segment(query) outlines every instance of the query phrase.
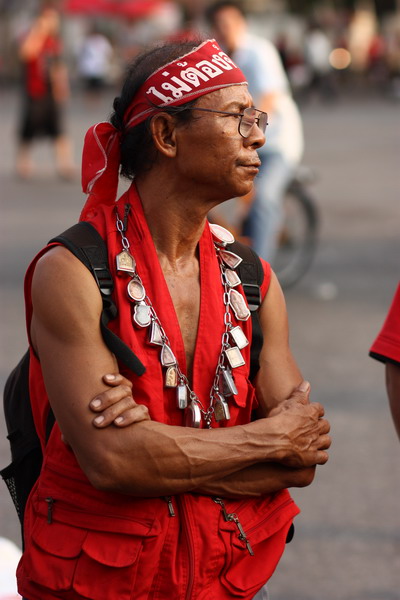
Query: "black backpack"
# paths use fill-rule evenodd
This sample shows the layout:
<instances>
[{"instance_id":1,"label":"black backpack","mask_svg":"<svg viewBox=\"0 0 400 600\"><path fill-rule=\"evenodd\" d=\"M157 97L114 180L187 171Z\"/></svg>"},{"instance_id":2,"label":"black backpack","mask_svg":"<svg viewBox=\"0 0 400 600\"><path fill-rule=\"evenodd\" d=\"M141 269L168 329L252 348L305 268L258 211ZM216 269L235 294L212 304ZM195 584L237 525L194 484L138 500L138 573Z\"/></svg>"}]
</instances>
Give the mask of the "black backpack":
<instances>
[{"instance_id":1,"label":"black backpack","mask_svg":"<svg viewBox=\"0 0 400 600\"><path fill-rule=\"evenodd\" d=\"M5 385L3 398L5 418L11 452L11 463L5 468L0 473L8 488L16 509L22 528L25 507L29 494L40 473L43 458L39 439L34 424L29 394L29 349L8 377ZM103 302L101 321L101 327L103 338L109 349L131 370L140 377L146 369L138 358L126 344L107 327L107 323L117 315L117 308L112 300L113 280L109 270L107 250L104 240L93 226L86 222L80 222L53 239L48 243L57 242L63 244L91 271L99 288ZM262 343L262 335L257 309L261 303L260 287L264 274L260 259L250 248L238 242L234 242L229 248L243 258L238 270L253 319L253 336L251 350L250 378L254 377L258 369L258 358ZM46 441L49 437L54 423L54 416L50 408L46 423Z\"/></svg>"}]
</instances>

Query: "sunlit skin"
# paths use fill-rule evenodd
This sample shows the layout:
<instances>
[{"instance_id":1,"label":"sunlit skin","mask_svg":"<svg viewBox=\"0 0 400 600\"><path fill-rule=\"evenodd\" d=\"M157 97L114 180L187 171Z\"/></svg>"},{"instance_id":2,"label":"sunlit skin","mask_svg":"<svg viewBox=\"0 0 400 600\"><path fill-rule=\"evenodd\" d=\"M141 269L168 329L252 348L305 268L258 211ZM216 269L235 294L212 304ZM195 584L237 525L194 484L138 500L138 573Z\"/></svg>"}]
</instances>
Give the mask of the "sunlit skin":
<instances>
[{"instance_id":1,"label":"sunlit skin","mask_svg":"<svg viewBox=\"0 0 400 600\"><path fill-rule=\"evenodd\" d=\"M274 274L260 311L261 323L267 342L262 349L256 386L260 407L259 419L246 425L210 430L170 426L150 420L147 410L136 403L132 384L119 376L115 359L103 342L99 327L102 304L97 286L88 270L66 249L59 247L51 250L40 259L35 270L32 287L33 315L31 326L32 343L39 356L48 395L57 420L81 467L94 487L144 497L160 496L196 490L208 494L227 496L259 496L292 486L307 486L313 479L316 465L328 461L329 429L321 404L309 402L309 385L302 383L302 377L289 348L287 316L282 291ZM151 130L158 156L155 165L136 179L145 214L177 315L185 346L189 378L193 357L199 311L200 286L197 248L209 208L235 195L247 193L252 187L258 164L257 150L264 142L264 136L256 124L246 140L239 134L237 117L203 113L187 125L178 125L174 117L161 112L152 119ZM245 86L233 86L201 97L199 106L231 111L253 105ZM100 421L95 422L88 403L95 398L92 410L100 411ZM117 374L113 381L103 379L106 373Z\"/></svg>"},{"instance_id":2,"label":"sunlit skin","mask_svg":"<svg viewBox=\"0 0 400 600\"><path fill-rule=\"evenodd\" d=\"M260 162L257 151L265 142L265 136L256 125L247 139L238 134L239 119L233 116L214 113L204 113L193 111L193 121L188 125L178 126L174 131L174 138L171 144L168 138L170 129L174 124L174 118L162 112L152 120L152 129L156 137L160 152L156 170L169 171L172 159L175 165L172 180L168 180L166 195L168 199L173 195L174 202L178 195L184 200L182 208L186 213L190 207L192 217L188 227L195 229L198 225L197 216L202 225L210 208L230 198L243 195L252 189L255 176L257 175ZM235 86L215 91L199 98L197 107L241 113L244 108L254 105L246 86ZM137 184L142 198L152 183L146 175L137 177ZM159 206L153 194L149 194L149 200L145 205L152 201Z\"/></svg>"}]
</instances>

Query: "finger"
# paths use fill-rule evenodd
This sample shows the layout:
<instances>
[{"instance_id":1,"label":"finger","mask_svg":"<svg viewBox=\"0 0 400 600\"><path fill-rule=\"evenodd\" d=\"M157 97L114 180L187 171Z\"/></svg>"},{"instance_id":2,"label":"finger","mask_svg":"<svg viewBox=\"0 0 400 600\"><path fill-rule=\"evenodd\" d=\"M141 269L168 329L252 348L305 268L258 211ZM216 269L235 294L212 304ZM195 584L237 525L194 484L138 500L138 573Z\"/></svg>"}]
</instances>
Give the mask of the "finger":
<instances>
[{"instance_id":1,"label":"finger","mask_svg":"<svg viewBox=\"0 0 400 600\"><path fill-rule=\"evenodd\" d=\"M98 427L105 427L113 423L116 418L124 414L126 411L131 409L136 406L136 404L132 397L125 397L115 404L110 405L109 407L105 409L97 416L93 420L93 424Z\"/></svg>"},{"instance_id":2,"label":"finger","mask_svg":"<svg viewBox=\"0 0 400 600\"><path fill-rule=\"evenodd\" d=\"M91 410L95 412L100 412L113 405L119 402L128 397L132 399L132 391L130 386L124 385L118 385L117 387L106 390L92 399L89 405Z\"/></svg>"},{"instance_id":3,"label":"finger","mask_svg":"<svg viewBox=\"0 0 400 600\"><path fill-rule=\"evenodd\" d=\"M324 416L325 412L323 405L318 402L312 402L311 405L316 411L320 418Z\"/></svg>"},{"instance_id":4,"label":"finger","mask_svg":"<svg viewBox=\"0 0 400 600\"><path fill-rule=\"evenodd\" d=\"M325 419L321 418L318 423L319 429L320 434L325 434L329 433L330 429L330 422Z\"/></svg>"},{"instance_id":5,"label":"finger","mask_svg":"<svg viewBox=\"0 0 400 600\"><path fill-rule=\"evenodd\" d=\"M116 373L114 374L105 374L102 379L104 383L111 386L126 385L132 388L132 383L125 377L121 374L120 373Z\"/></svg>"},{"instance_id":6,"label":"finger","mask_svg":"<svg viewBox=\"0 0 400 600\"><path fill-rule=\"evenodd\" d=\"M297 400L299 402L303 404L308 404L309 402L310 388L310 383L307 381L302 381L293 392L290 397Z\"/></svg>"},{"instance_id":7,"label":"finger","mask_svg":"<svg viewBox=\"0 0 400 600\"><path fill-rule=\"evenodd\" d=\"M310 390L310 384L308 381L304 380L297 386L296 390L300 391L302 393L308 393Z\"/></svg>"},{"instance_id":8,"label":"finger","mask_svg":"<svg viewBox=\"0 0 400 600\"><path fill-rule=\"evenodd\" d=\"M329 457L328 453L326 451L320 450L322 451L318 451L317 456L316 464L321 465L326 464L327 460L328 462Z\"/></svg>"},{"instance_id":9,"label":"finger","mask_svg":"<svg viewBox=\"0 0 400 600\"><path fill-rule=\"evenodd\" d=\"M141 422L146 420L150 420L149 412L146 406L142 405L137 405L137 406L126 411L122 414L117 417L113 422L116 426L122 428L132 424Z\"/></svg>"},{"instance_id":10,"label":"finger","mask_svg":"<svg viewBox=\"0 0 400 600\"><path fill-rule=\"evenodd\" d=\"M318 449L321 450L327 450L331 445L331 437L328 435L324 435L319 437Z\"/></svg>"}]
</instances>

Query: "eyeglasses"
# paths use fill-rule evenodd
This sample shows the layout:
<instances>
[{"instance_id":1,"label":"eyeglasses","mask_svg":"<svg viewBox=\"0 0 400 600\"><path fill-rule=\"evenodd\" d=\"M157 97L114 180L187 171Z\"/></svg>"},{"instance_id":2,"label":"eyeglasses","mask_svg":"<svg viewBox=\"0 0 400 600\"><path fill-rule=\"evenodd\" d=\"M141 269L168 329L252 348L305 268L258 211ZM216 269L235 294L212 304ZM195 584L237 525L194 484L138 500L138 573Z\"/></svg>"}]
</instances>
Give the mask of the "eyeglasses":
<instances>
[{"instance_id":1,"label":"eyeglasses","mask_svg":"<svg viewBox=\"0 0 400 600\"><path fill-rule=\"evenodd\" d=\"M234 116L239 118L238 132L243 138L247 138L250 134L252 129L256 123L264 135L268 122L268 114L253 107L244 108L243 113L239 113L194 107L189 110L194 110L206 112L216 113Z\"/></svg>"}]
</instances>

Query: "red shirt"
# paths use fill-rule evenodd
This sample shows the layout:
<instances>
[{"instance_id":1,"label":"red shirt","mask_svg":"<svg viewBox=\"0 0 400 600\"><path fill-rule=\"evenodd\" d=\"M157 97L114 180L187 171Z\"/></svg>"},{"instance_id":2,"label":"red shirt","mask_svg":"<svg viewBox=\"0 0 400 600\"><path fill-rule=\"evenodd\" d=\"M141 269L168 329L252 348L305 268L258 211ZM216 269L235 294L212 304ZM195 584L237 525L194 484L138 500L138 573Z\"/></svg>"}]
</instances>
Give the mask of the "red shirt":
<instances>
[{"instance_id":1,"label":"red shirt","mask_svg":"<svg viewBox=\"0 0 400 600\"><path fill-rule=\"evenodd\" d=\"M26 90L28 95L32 98L42 98L51 93L51 67L53 62L61 56L61 43L59 39L54 37L48 37L45 42L38 56L26 62Z\"/></svg>"},{"instance_id":2,"label":"red shirt","mask_svg":"<svg viewBox=\"0 0 400 600\"><path fill-rule=\"evenodd\" d=\"M188 493L176 495L171 499L174 517L165 498L142 498L94 489L80 468L71 449L61 441L60 431L56 423L46 447L42 472L29 498L25 515L25 550L18 569L19 593L30 600L52 600L57 597L67 600L163 600L167 599L228 600L233 597L250 600L272 574L284 549L287 533L293 518L299 511L286 490L256 499L226 500L227 512L237 514L254 550L254 556L250 555L234 521L225 521L220 506L207 496ZM128 274L116 274L115 257L122 249L113 206L99 206L86 216L107 242L109 261L115 284L114 299L120 313L109 325L135 352L146 367L146 373L141 377L124 372L132 380L135 400L148 406L152 419L168 424L183 425L183 412L176 407L175 390L164 387L164 372L159 359L160 347L148 343L148 329L132 325L132 305L127 294ZM207 403L221 346L224 311L223 297L219 266L209 228L206 223L199 245L200 263L201 301L197 340L193 365L193 388L203 403ZM172 350L185 372L185 353L177 317L138 196L133 186L118 203L121 218L126 200L132 205L126 234L143 283L170 341ZM238 393L230 403L231 420L217 423L213 420L212 427L229 427L250 421L255 402L254 387L248 382L250 345L242 351L247 364L233 370ZM39 361L31 351L30 394L36 426L43 440L48 402ZM26 297L28 332L32 313L30 289L36 258L26 276ZM266 277L262 291L263 297L269 287L270 267L264 263ZM240 323L247 337L251 340L251 319ZM49 520L49 499L52 499L52 514Z\"/></svg>"},{"instance_id":3,"label":"red shirt","mask_svg":"<svg viewBox=\"0 0 400 600\"><path fill-rule=\"evenodd\" d=\"M400 363L400 283L399 283L391 305L382 328L370 349L370 355L374 358L383 362L391 362Z\"/></svg>"}]
</instances>

